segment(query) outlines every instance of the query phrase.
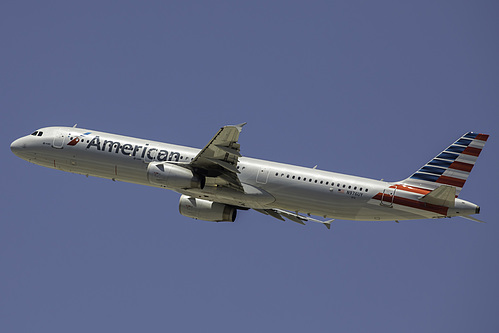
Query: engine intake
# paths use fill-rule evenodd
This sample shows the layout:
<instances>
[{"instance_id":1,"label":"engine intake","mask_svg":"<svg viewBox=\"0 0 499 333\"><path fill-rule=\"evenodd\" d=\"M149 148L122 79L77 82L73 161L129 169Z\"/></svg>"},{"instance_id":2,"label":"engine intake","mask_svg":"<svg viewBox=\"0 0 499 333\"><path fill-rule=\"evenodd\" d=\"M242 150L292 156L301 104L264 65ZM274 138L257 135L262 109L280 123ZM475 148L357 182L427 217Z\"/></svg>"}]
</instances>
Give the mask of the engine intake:
<instances>
[{"instance_id":1,"label":"engine intake","mask_svg":"<svg viewBox=\"0 0 499 333\"><path fill-rule=\"evenodd\" d=\"M217 222L234 222L237 214L237 210L235 207L228 205L191 197L185 195L181 195L179 203L179 210L182 215L192 218L206 221Z\"/></svg>"},{"instance_id":2,"label":"engine intake","mask_svg":"<svg viewBox=\"0 0 499 333\"><path fill-rule=\"evenodd\" d=\"M175 164L160 162L152 162L148 164L147 171L147 176L150 183L163 186L169 188L176 189L180 188L183 189L190 188L203 189L205 185L205 177L201 175L196 175L191 170Z\"/></svg>"}]
</instances>

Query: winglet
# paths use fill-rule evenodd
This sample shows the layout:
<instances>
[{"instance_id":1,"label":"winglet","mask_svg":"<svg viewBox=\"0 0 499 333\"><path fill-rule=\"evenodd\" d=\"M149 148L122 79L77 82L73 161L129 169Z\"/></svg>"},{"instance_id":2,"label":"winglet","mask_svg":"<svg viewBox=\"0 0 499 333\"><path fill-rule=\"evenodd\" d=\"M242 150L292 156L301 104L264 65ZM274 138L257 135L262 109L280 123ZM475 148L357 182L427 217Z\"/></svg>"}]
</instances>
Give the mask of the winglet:
<instances>
[{"instance_id":1,"label":"winglet","mask_svg":"<svg viewBox=\"0 0 499 333\"><path fill-rule=\"evenodd\" d=\"M232 125L237 128L240 133L242 131L242 127L246 125L248 123L246 122L236 125Z\"/></svg>"},{"instance_id":2,"label":"winglet","mask_svg":"<svg viewBox=\"0 0 499 333\"><path fill-rule=\"evenodd\" d=\"M335 220L331 220L322 222L324 224L329 231L331 227L331 222Z\"/></svg>"}]
</instances>

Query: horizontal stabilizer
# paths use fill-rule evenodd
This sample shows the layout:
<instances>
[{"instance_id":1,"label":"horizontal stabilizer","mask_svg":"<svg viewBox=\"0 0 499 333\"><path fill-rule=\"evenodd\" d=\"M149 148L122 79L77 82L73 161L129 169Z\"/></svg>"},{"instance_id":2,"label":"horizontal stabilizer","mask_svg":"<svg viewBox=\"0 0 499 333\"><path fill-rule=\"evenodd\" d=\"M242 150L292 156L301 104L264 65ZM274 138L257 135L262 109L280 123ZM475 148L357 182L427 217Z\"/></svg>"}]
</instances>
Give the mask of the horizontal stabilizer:
<instances>
[{"instance_id":1,"label":"horizontal stabilizer","mask_svg":"<svg viewBox=\"0 0 499 333\"><path fill-rule=\"evenodd\" d=\"M445 185L441 185L441 186L432 191L420 199L420 201L440 206L449 207L455 207L456 188L453 186Z\"/></svg>"}]
</instances>

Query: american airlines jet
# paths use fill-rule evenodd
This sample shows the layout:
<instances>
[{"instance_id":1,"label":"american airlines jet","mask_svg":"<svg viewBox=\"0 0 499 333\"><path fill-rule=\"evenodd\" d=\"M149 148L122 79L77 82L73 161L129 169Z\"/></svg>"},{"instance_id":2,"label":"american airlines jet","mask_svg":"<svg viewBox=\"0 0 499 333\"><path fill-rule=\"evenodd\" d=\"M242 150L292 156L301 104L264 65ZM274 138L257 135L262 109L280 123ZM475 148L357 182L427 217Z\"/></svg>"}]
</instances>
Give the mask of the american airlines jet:
<instances>
[{"instance_id":1,"label":"american airlines jet","mask_svg":"<svg viewBox=\"0 0 499 333\"><path fill-rule=\"evenodd\" d=\"M235 222L237 211L251 209L283 221L287 219L302 224L307 221L319 222L329 228L333 219L378 221L460 217L482 222L471 215L480 213L480 207L458 197L489 135L468 132L406 179L395 182L382 181L245 157L240 154L239 136L244 124L222 127L202 150L198 149L90 130L73 127L47 127L15 140L11 145L12 152L19 157L35 164L68 172L169 189L180 193L179 209L181 214L196 219L219 222L224 221Z\"/></svg>"}]
</instances>

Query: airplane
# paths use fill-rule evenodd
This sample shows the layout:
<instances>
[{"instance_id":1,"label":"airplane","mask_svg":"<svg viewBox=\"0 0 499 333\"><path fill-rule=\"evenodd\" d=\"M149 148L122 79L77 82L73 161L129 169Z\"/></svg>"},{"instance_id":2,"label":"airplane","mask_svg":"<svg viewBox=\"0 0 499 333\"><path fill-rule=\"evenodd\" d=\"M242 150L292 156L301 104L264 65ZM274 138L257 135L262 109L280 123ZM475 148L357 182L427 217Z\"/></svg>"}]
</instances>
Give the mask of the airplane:
<instances>
[{"instance_id":1,"label":"airplane","mask_svg":"<svg viewBox=\"0 0 499 333\"><path fill-rule=\"evenodd\" d=\"M168 189L180 193L179 210L182 215L199 220L218 222L235 222L238 210L252 210L283 221L288 220L302 224L308 221L321 223L329 228L334 219L368 221L391 221L461 217L482 223L472 215L480 213L480 207L458 197L489 135L468 132L406 179L394 183L287 164L241 156L239 138L244 124L223 126L203 149L199 149L85 129L75 127L45 127L12 142L11 149L16 156L35 164L72 173Z\"/></svg>"}]
</instances>

